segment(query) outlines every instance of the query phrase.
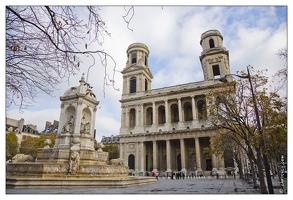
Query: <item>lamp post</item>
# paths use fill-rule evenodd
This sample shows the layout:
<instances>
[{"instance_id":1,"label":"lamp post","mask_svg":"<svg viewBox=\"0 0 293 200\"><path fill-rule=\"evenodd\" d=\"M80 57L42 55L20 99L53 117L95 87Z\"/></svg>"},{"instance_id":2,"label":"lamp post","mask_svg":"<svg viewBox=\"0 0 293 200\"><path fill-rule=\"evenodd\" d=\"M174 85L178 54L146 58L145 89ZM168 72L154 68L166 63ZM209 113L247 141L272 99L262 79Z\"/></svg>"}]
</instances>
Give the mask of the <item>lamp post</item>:
<instances>
[{"instance_id":1,"label":"lamp post","mask_svg":"<svg viewBox=\"0 0 293 200\"><path fill-rule=\"evenodd\" d=\"M218 80L225 83L229 80L226 79L227 76L236 76L240 78L248 78L250 85L254 107L257 122L257 126L259 134L262 135L262 130L260 121L259 114L258 110L255 96L251 79L250 72L248 66L247 67L247 75L245 76L241 76L236 74L232 74L224 75L226 76L221 78ZM265 153L262 153L265 170L266 176L269 192L269 194L274 194L274 192L271 178L270 173L270 168L269 163L267 157ZM260 145L259 146L261 150L264 146L264 141L261 137ZM258 173L262 172L262 169L258 169L261 171Z\"/></svg>"}]
</instances>

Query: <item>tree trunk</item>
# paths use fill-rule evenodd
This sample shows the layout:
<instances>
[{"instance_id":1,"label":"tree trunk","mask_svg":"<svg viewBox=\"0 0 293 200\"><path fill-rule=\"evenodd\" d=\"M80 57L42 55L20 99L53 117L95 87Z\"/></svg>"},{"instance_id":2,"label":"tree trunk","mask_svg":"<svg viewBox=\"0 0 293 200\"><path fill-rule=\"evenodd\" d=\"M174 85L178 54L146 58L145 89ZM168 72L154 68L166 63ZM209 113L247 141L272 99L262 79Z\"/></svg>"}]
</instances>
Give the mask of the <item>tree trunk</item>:
<instances>
[{"instance_id":1,"label":"tree trunk","mask_svg":"<svg viewBox=\"0 0 293 200\"><path fill-rule=\"evenodd\" d=\"M249 160L251 164L251 171L253 182L254 187L257 183L256 180L256 178L255 169L253 160L251 159L253 158L249 158Z\"/></svg>"},{"instance_id":2,"label":"tree trunk","mask_svg":"<svg viewBox=\"0 0 293 200\"><path fill-rule=\"evenodd\" d=\"M239 172L239 177L240 179L244 179L243 172L243 168L240 156L237 156L236 154L235 159L235 160L238 166Z\"/></svg>"},{"instance_id":3,"label":"tree trunk","mask_svg":"<svg viewBox=\"0 0 293 200\"><path fill-rule=\"evenodd\" d=\"M260 190L261 194L268 194L267 188L265 183L263 169L262 159L259 148L256 148L257 154L257 158L256 163L258 168L258 172L260 185Z\"/></svg>"}]
</instances>

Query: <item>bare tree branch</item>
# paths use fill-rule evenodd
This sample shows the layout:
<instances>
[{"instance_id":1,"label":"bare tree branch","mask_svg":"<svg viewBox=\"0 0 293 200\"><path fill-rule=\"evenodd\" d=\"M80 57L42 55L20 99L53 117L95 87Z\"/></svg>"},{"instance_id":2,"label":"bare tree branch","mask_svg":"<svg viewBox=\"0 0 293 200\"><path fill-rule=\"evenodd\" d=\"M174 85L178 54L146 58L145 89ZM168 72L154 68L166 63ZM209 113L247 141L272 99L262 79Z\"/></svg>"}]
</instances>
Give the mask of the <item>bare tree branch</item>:
<instances>
[{"instance_id":1,"label":"bare tree branch","mask_svg":"<svg viewBox=\"0 0 293 200\"><path fill-rule=\"evenodd\" d=\"M104 42L104 34L112 36L106 29L105 23L101 18L98 12L100 8L92 6L84 7L60 6L6 6L6 110L13 104L19 107L20 112L33 105L34 100L38 93L43 92L52 96L56 86L62 82L64 78L68 80L82 67L88 67L83 65L83 56L89 57L92 62L89 67L96 66L96 59L98 59L105 71L104 83L108 86L112 86L116 91L115 82L116 63L112 56L103 50L97 49L95 44L102 46ZM88 13L88 20L83 19L84 15L78 15L78 13ZM108 74L106 69L110 67L113 69L112 74Z\"/></svg>"}]
</instances>

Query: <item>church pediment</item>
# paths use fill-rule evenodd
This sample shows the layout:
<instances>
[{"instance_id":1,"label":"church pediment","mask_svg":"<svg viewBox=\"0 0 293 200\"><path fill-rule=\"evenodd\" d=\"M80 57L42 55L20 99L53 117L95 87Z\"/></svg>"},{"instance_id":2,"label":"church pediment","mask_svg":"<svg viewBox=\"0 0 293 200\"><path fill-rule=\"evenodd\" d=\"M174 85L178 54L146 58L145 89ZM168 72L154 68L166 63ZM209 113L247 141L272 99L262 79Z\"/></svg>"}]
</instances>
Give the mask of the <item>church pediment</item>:
<instances>
[{"instance_id":1,"label":"church pediment","mask_svg":"<svg viewBox=\"0 0 293 200\"><path fill-rule=\"evenodd\" d=\"M152 74L149 68L144 66L134 65L130 65L132 66L129 66L125 68L120 72L123 74L125 74L131 72L139 71L143 71L148 74L151 78L153 78Z\"/></svg>"}]
</instances>

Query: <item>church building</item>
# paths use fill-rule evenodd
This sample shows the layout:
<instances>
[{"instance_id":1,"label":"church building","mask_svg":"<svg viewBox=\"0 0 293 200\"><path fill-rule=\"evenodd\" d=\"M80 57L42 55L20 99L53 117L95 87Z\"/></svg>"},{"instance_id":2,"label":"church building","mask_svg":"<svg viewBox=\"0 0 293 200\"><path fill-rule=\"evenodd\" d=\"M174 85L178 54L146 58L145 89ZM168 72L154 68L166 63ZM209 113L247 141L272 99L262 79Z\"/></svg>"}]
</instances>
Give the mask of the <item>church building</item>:
<instances>
[{"instance_id":1,"label":"church building","mask_svg":"<svg viewBox=\"0 0 293 200\"><path fill-rule=\"evenodd\" d=\"M201 35L200 44L203 48L199 58L201 63L204 76L204 80L199 82L195 82L156 89L152 89L152 82L153 76L148 61L150 52L147 46L141 43L135 43L130 45L127 50L127 61L126 66L121 73L123 74L123 86L122 97L120 101L122 110L121 115L120 142L120 156L134 173L136 175L144 176L149 172L157 172L162 176L169 176L173 173L179 171L184 172L186 176L199 175L210 175L212 171L223 172L230 162L226 162L225 158L219 155L210 155L206 149L210 143L210 138L217 133L213 126L208 121L209 117L206 108L207 100L207 96L211 91L220 89L223 85L218 79L230 73L229 57L229 53L223 45L223 37L218 30L210 30L205 32Z\"/></svg>"}]
</instances>

